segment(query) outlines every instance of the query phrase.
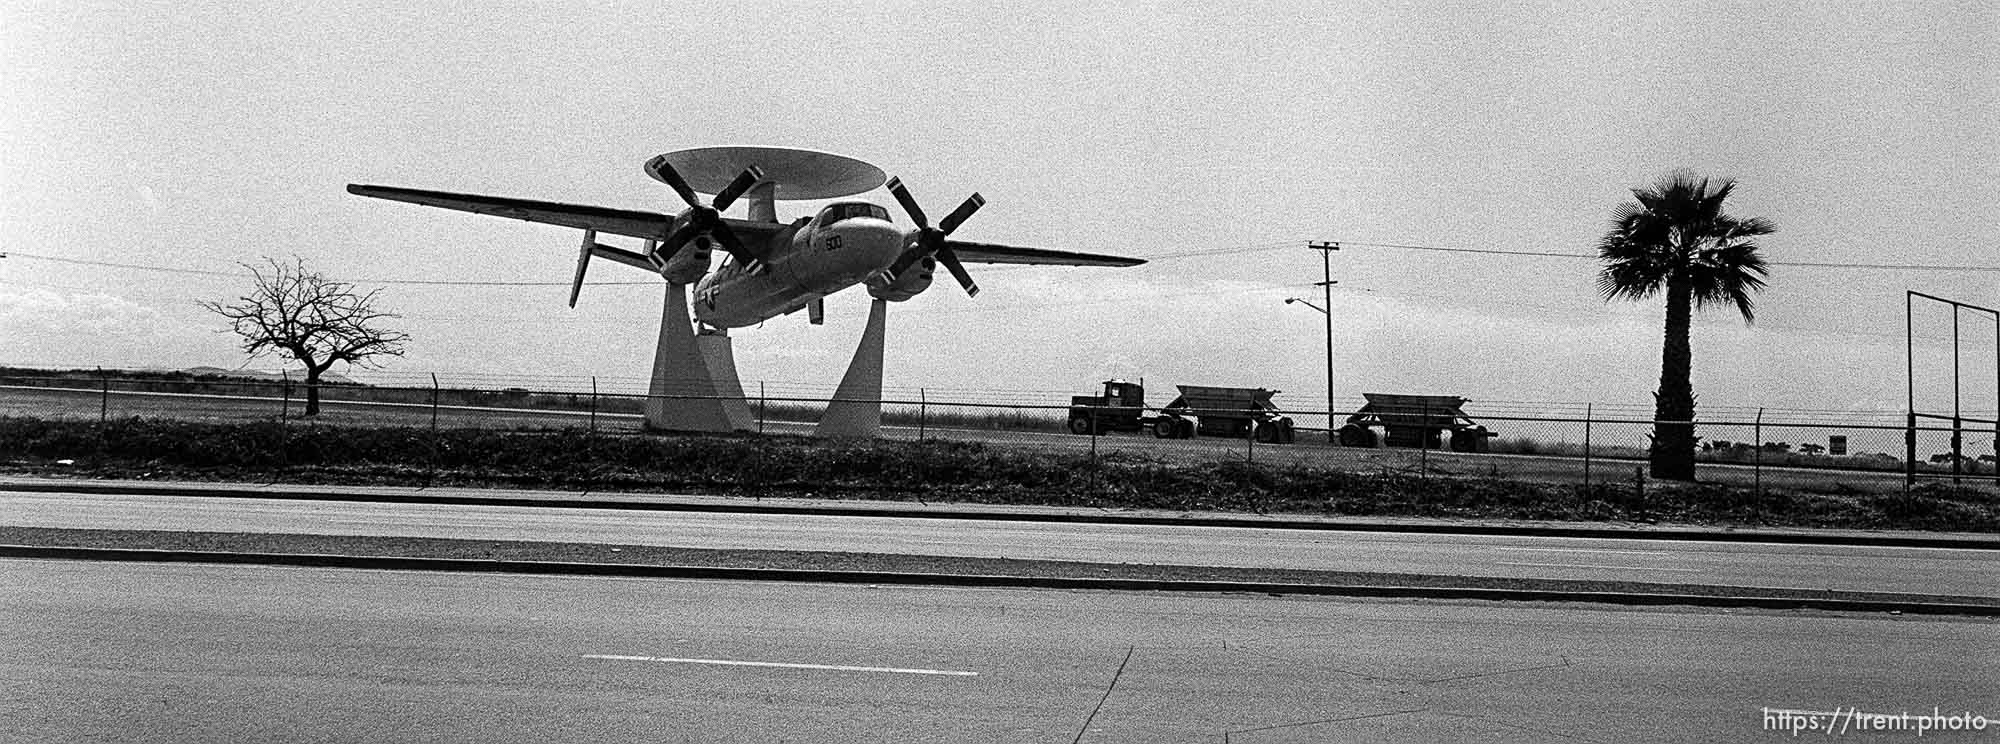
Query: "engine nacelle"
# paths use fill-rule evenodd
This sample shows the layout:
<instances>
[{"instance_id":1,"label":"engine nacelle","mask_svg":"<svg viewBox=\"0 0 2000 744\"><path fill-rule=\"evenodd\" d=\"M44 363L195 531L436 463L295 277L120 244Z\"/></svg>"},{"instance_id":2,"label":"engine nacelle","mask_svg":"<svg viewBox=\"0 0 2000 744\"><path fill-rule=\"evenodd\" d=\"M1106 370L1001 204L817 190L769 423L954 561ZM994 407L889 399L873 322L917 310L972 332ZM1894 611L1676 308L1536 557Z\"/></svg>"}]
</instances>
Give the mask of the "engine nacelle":
<instances>
[{"instance_id":1,"label":"engine nacelle","mask_svg":"<svg viewBox=\"0 0 2000 744\"><path fill-rule=\"evenodd\" d=\"M884 281L880 274L867 280L868 291L871 296L880 299L898 302L909 300L927 289L931 285L936 265L935 258L926 256L918 262L912 265L893 281Z\"/></svg>"},{"instance_id":2,"label":"engine nacelle","mask_svg":"<svg viewBox=\"0 0 2000 744\"><path fill-rule=\"evenodd\" d=\"M660 250L656 249L648 258L668 282L678 284L695 284L710 270L713 241L707 235L696 237L663 261Z\"/></svg>"}]
</instances>

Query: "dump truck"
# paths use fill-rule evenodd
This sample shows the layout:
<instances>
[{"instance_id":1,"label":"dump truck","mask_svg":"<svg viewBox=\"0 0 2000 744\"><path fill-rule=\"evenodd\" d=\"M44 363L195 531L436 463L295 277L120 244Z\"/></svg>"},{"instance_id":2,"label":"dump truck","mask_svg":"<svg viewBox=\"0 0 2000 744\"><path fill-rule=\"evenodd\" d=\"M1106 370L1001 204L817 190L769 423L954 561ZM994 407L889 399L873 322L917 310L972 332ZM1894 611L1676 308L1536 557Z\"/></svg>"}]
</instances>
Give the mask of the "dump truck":
<instances>
[{"instance_id":1,"label":"dump truck","mask_svg":"<svg viewBox=\"0 0 2000 744\"><path fill-rule=\"evenodd\" d=\"M1375 447L1380 443L1392 447L1419 447L1444 449L1449 431L1449 449L1461 452L1484 452L1489 450L1489 439L1495 435L1469 418L1461 409L1468 400L1459 396L1364 393L1366 404L1347 419L1347 423L1337 431L1337 439L1342 446ZM1379 437L1375 428L1380 428L1383 433Z\"/></svg>"},{"instance_id":2,"label":"dump truck","mask_svg":"<svg viewBox=\"0 0 2000 744\"><path fill-rule=\"evenodd\" d=\"M1144 405L1144 384L1115 379L1105 381L1102 396L1072 396L1067 426L1075 434L1094 434L1109 431L1151 431L1157 438L1189 438L1197 435L1241 438L1254 436L1258 442L1287 443L1294 441L1293 419L1279 414L1271 399L1279 390L1186 385L1176 386L1181 394L1154 414Z\"/></svg>"}]
</instances>

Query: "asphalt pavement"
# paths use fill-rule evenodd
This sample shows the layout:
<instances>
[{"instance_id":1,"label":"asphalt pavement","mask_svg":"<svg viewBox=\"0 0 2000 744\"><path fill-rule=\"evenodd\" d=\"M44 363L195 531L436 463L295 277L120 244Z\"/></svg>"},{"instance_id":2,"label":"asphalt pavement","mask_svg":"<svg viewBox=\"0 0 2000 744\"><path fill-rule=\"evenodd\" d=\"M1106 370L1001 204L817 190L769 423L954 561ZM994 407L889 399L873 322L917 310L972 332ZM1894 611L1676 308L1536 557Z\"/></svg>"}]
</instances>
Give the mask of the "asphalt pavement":
<instances>
[{"instance_id":1,"label":"asphalt pavement","mask_svg":"<svg viewBox=\"0 0 2000 744\"><path fill-rule=\"evenodd\" d=\"M2000 553L1994 550L1685 539L1665 540L1139 524L1015 520L499 506L453 503L315 501L174 495L0 491L0 525L31 527L265 533L574 542L726 549L852 552L1121 563L1135 563L1617 582L1633 582L1991 597L2000 589Z\"/></svg>"},{"instance_id":2,"label":"asphalt pavement","mask_svg":"<svg viewBox=\"0 0 2000 744\"><path fill-rule=\"evenodd\" d=\"M1996 720L1991 692L2000 676L1994 620L1821 613L1636 610L1573 605L1338 600L1264 596L853 586L19 560L0 560L0 715L12 741L542 741L947 742L1700 741L1788 740L1791 721L1850 728L1874 714L1970 714ZM1983 732L1927 732L1922 741L1991 741L1996 723ZM1912 740L1910 728L1863 740Z\"/></svg>"}]
</instances>

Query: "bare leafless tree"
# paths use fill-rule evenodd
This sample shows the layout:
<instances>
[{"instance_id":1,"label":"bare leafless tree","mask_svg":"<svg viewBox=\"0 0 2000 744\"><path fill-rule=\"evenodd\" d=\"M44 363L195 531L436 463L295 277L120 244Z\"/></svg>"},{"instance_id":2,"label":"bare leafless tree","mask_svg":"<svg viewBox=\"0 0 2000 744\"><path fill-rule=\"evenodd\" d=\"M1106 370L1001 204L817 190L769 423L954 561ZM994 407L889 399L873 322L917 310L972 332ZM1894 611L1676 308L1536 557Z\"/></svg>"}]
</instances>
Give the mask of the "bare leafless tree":
<instances>
[{"instance_id":1,"label":"bare leafless tree","mask_svg":"<svg viewBox=\"0 0 2000 744\"><path fill-rule=\"evenodd\" d=\"M336 281L307 268L301 259L294 258L290 264L266 257L267 267L243 264L253 274L254 290L234 303L202 302L203 307L232 321L232 330L244 339L244 349L252 359L267 355L296 360L306 368L306 416L319 413L319 388L322 375L336 362L365 367L380 367L379 357L402 356L409 335L380 327L381 321L402 317L373 307L379 290L359 294L352 283Z\"/></svg>"}]
</instances>

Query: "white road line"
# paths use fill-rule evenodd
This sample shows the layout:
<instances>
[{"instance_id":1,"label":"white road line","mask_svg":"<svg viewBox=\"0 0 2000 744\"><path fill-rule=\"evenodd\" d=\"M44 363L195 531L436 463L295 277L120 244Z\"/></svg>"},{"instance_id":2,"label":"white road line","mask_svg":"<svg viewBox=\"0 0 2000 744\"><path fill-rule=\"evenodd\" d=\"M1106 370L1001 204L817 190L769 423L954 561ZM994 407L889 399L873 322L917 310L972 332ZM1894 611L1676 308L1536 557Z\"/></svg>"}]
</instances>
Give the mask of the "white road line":
<instances>
[{"instance_id":1,"label":"white road line","mask_svg":"<svg viewBox=\"0 0 2000 744\"><path fill-rule=\"evenodd\" d=\"M1545 548L1527 547L1494 547L1498 550L1528 551L1537 552L1565 552L1588 553L1625 554L1644 555L1668 555L1669 551L1620 550L1608 549Z\"/></svg>"},{"instance_id":2,"label":"white road line","mask_svg":"<svg viewBox=\"0 0 2000 744\"><path fill-rule=\"evenodd\" d=\"M589 659L715 665L784 668L841 671L849 671L952 676L978 676L979 672L967 671L837 665L830 665L734 660L677 658L623 655L586 654L581 657Z\"/></svg>"},{"instance_id":3,"label":"white road line","mask_svg":"<svg viewBox=\"0 0 2000 744\"><path fill-rule=\"evenodd\" d=\"M1663 568L1657 567L1623 566L1579 564L1516 563L1503 562L1498 565L1567 568L1654 571L1685 572L1698 572L1702 569Z\"/></svg>"}]
</instances>

